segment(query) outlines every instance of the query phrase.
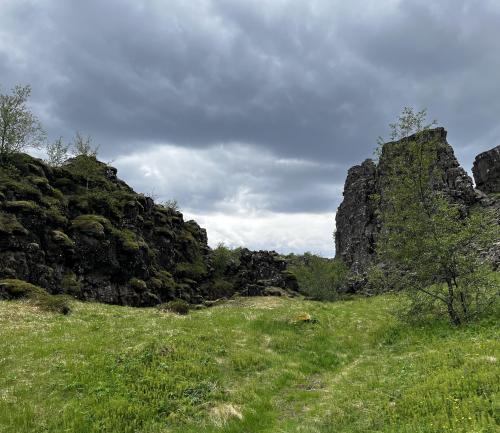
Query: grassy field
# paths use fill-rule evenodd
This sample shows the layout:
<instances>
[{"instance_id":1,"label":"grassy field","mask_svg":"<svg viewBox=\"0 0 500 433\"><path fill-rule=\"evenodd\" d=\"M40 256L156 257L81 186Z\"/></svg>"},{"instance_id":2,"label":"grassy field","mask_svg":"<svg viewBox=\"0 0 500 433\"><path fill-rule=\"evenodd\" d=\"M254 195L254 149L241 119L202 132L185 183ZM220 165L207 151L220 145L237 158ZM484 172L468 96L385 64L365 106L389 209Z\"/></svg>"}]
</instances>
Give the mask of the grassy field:
<instances>
[{"instance_id":1,"label":"grassy field","mask_svg":"<svg viewBox=\"0 0 500 433\"><path fill-rule=\"evenodd\" d=\"M425 326L413 327L396 322L389 313L397 300L394 295L330 303L278 298L251 298L234 300L220 306L180 316L151 309L139 309L74 302L72 315L65 316L42 312L25 302L0 302L0 433L67 432L124 432L128 433L191 432L319 432L420 432L491 432L499 432L500 347L498 322L492 316L470 326L456 329L444 322ZM308 324L294 321L302 313L309 313L314 320Z\"/></svg>"}]
</instances>

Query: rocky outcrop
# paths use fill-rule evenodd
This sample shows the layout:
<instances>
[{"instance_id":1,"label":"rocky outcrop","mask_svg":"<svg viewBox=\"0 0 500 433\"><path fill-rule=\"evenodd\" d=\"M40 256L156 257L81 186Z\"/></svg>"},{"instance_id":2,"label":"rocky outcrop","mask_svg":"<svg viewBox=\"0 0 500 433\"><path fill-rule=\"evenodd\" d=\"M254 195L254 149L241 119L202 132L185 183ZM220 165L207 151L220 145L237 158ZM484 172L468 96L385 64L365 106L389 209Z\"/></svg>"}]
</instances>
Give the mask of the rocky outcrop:
<instances>
[{"instance_id":1,"label":"rocky outcrop","mask_svg":"<svg viewBox=\"0 0 500 433\"><path fill-rule=\"evenodd\" d=\"M362 275L374 260L376 238L380 228L376 213L377 206L372 197L376 195L383 197L387 175L394 153L401 151L401 142L389 142L383 145L378 165L369 159L359 166L352 167L348 172L343 194L344 198L336 214L336 230L335 234L336 252L336 257L342 260L355 274ZM442 178L435 180L435 188L441 190L453 201L467 207L476 203L478 199L474 189L472 181L465 171L459 164L451 147L446 140L447 132L442 128L435 128L427 132L421 139L428 140L435 140L440 143L438 155L438 167L442 173Z\"/></svg>"},{"instance_id":2,"label":"rocky outcrop","mask_svg":"<svg viewBox=\"0 0 500 433\"><path fill-rule=\"evenodd\" d=\"M39 160L25 155L15 155L8 165L0 166L0 279L13 278L26 281L42 287L52 294L67 293L84 300L139 306L152 305L178 297L188 300L204 289L209 271L209 250L205 231L193 221L186 222L179 211L154 204L152 199L137 193L116 177L116 169L91 158L81 157L71 160L61 168L51 168Z\"/></svg>"},{"instance_id":3,"label":"rocky outcrop","mask_svg":"<svg viewBox=\"0 0 500 433\"><path fill-rule=\"evenodd\" d=\"M270 288L295 289L297 282L286 270L286 263L274 252L242 250L238 261L231 268L231 272L216 283L211 251L207 244L207 232L194 221L184 221L183 214L174 208L158 205L149 197L136 193L117 177L116 169L91 158L81 156L70 160L62 167L55 168L27 155L13 155L9 163L0 166L0 280L13 279L35 284L52 294L69 294L83 300L135 306L150 306L178 298L194 303L239 293L245 295L269 294Z\"/></svg>"},{"instance_id":4,"label":"rocky outcrop","mask_svg":"<svg viewBox=\"0 0 500 433\"><path fill-rule=\"evenodd\" d=\"M298 291L298 283L296 278L291 272L287 271L287 262L274 251L251 251L247 249L242 249L239 258L239 264L234 273L234 286L236 291L241 294L249 296L272 295L280 295L286 293L293 293Z\"/></svg>"},{"instance_id":5,"label":"rocky outcrop","mask_svg":"<svg viewBox=\"0 0 500 433\"><path fill-rule=\"evenodd\" d=\"M500 145L490 150L482 153L476 156L472 170L477 189L487 194L490 193L500 193Z\"/></svg>"},{"instance_id":6,"label":"rocky outcrop","mask_svg":"<svg viewBox=\"0 0 500 433\"><path fill-rule=\"evenodd\" d=\"M230 293L237 294L244 296L294 295L298 293L299 287L297 279L293 273L288 270L288 262L274 251L251 251L245 248L235 250L235 258L225 269L223 277L226 283L229 283ZM228 292L223 295L227 296Z\"/></svg>"},{"instance_id":7,"label":"rocky outcrop","mask_svg":"<svg viewBox=\"0 0 500 433\"><path fill-rule=\"evenodd\" d=\"M370 263L374 253L375 237L377 230L377 221L375 213L375 205L371 198L377 191L377 167L371 159L367 159L362 164L349 169L344 189L344 198L336 214L336 230L335 234L336 258L340 258L354 273L361 273Z\"/></svg>"}]
</instances>

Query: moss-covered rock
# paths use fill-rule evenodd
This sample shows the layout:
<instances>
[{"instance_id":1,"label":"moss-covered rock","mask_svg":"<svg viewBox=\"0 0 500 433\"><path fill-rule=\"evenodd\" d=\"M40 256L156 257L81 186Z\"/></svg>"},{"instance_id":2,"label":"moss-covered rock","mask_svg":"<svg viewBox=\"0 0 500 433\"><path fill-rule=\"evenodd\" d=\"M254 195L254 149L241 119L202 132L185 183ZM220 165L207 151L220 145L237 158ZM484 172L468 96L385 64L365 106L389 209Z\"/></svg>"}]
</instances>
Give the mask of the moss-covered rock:
<instances>
[{"instance_id":1,"label":"moss-covered rock","mask_svg":"<svg viewBox=\"0 0 500 433\"><path fill-rule=\"evenodd\" d=\"M91 236L96 236L100 237L104 236L105 231L105 227L109 227L109 221L104 217L100 215L80 215L71 222L71 228L75 230Z\"/></svg>"},{"instance_id":2,"label":"moss-covered rock","mask_svg":"<svg viewBox=\"0 0 500 433\"><path fill-rule=\"evenodd\" d=\"M0 299L5 299L9 300L14 299L20 299L25 298L41 309L45 311L55 312L63 314L69 314L71 310L68 297L58 295L51 295L42 288L22 280L14 279L4 279L0 281Z\"/></svg>"},{"instance_id":3,"label":"moss-covered rock","mask_svg":"<svg viewBox=\"0 0 500 433\"><path fill-rule=\"evenodd\" d=\"M61 231L57 230L53 230L52 233L52 239L57 243L65 247L72 248L75 246L75 242L65 233Z\"/></svg>"},{"instance_id":4,"label":"moss-covered rock","mask_svg":"<svg viewBox=\"0 0 500 433\"><path fill-rule=\"evenodd\" d=\"M0 167L0 278L12 278L31 282L54 294L69 293L81 299L138 306L158 304L179 297L189 299L204 295L203 288L210 278L209 255L205 232L194 222L185 223L180 212L157 205L143 194L137 194L115 175L117 170L92 158L76 158L59 168L48 167L42 161L26 155L15 155L8 164Z\"/></svg>"}]
</instances>

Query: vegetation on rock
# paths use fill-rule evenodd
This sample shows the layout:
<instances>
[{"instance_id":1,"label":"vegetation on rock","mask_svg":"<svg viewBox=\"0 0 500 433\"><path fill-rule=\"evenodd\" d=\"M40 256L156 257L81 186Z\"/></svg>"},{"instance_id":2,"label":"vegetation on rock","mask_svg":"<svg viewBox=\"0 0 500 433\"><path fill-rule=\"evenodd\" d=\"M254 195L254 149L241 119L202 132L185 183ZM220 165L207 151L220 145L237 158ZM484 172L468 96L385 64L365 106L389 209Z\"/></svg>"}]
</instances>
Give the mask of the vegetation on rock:
<instances>
[{"instance_id":1,"label":"vegetation on rock","mask_svg":"<svg viewBox=\"0 0 500 433\"><path fill-rule=\"evenodd\" d=\"M381 153L391 153L390 159L386 157L384 194L375 196L381 229L377 237L377 254L384 273L391 273L397 276L398 286L410 292L415 314L420 315L422 311L441 303L445 307L451 321L457 325L473 318L492 305L500 293L488 276L491 270L477 251L489 248L500 240L500 226L496 223L497 216L485 211L470 212L465 206L451 200L440 185L445 177L439 162L442 142L429 134L430 126L425 125L425 112L414 113L411 109L406 109L396 124L392 125L394 142L381 145Z\"/></svg>"}]
</instances>

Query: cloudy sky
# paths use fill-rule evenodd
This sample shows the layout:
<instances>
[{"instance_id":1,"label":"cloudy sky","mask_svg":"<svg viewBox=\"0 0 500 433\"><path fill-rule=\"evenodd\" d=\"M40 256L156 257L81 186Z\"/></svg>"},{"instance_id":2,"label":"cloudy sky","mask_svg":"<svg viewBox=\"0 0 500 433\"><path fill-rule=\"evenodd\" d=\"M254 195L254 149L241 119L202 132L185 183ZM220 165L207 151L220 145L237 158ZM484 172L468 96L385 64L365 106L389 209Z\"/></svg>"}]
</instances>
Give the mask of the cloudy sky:
<instances>
[{"instance_id":1,"label":"cloudy sky","mask_svg":"<svg viewBox=\"0 0 500 433\"><path fill-rule=\"evenodd\" d=\"M334 213L340 201L347 168L371 156L378 136L387 134L387 126L406 105L425 109L449 131L448 138L463 165L469 172L475 155L500 143L500 4L498 0L107 0L0 0L0 87L4 93L16 84L32 84L31 105L52 139L61 135L69 140L76 130L91 135L100 146L100 157L118 167L120 176L136 189L161 199L176 198L186 216L195 219L208 229L209 242L293 252L311 251L333 256Z\"/></svg>"}]
</instances>

